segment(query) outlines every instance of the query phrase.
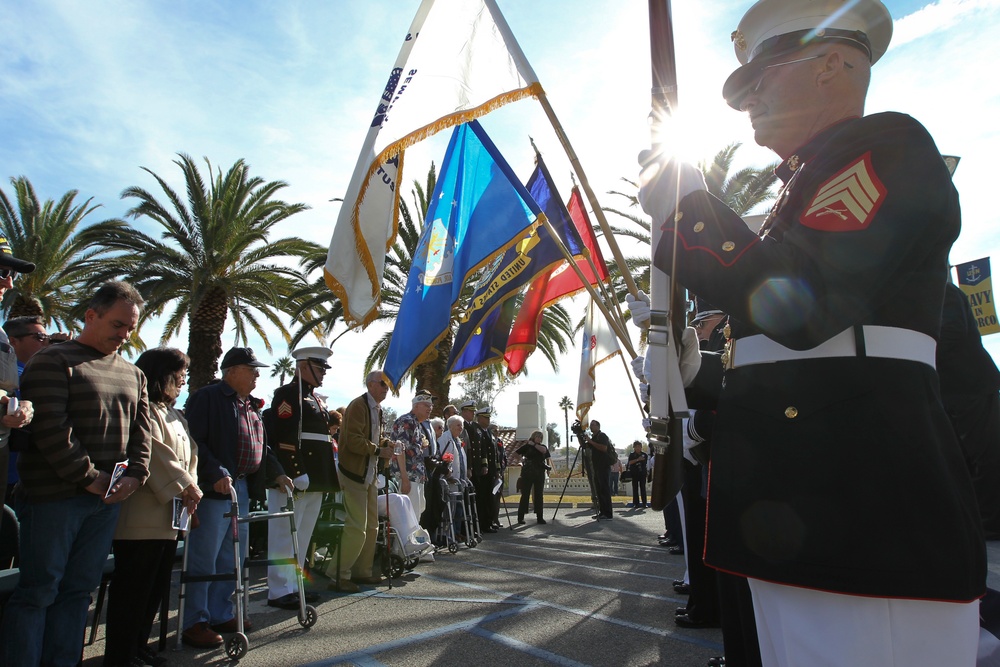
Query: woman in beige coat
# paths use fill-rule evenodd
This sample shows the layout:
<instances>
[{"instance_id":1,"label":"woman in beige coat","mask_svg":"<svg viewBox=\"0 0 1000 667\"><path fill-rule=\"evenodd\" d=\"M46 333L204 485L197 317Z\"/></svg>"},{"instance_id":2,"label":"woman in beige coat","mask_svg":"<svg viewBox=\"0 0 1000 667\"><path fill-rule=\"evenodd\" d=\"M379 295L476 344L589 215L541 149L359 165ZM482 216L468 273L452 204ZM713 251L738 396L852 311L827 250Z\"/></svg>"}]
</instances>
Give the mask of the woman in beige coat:
<instances>
[{"instance_id":1,"label":"woman in beige coat","mask_svg":"<svg viewBox=\"0 0 1000 667\"><path fill-rule=\"evenodd\" d=\"M197 461L196 444L190 439L185 418L173 406L183 387L189 362L187 355L174 348L156 348L143 353L135 362L147 378L152 439L149 477L143 486L122 504L113 544L115 570L109 589L105 667L136 665L163 665L167 661L149 651L148 642L154 618L169 582L175 557L178 532L174 506L179 505L178 513L193 514L202 495L197 484Z\"/></svg>"}]
</instances>

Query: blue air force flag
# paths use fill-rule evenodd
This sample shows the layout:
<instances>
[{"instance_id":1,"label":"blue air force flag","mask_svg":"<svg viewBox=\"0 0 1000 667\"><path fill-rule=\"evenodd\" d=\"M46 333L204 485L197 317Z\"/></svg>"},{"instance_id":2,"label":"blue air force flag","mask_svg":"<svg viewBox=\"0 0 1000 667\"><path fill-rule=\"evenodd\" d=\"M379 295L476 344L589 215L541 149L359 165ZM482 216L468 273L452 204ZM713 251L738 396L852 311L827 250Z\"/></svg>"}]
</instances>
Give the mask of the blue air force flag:
<instances>
[{"instance_id":1,"label":"blue air force flag","mask_svg":"<svg viewBox=\"0 0 1000 667\"><path fill-rule=\"evenodd\" d=\"M398 387L403 376L414 367L437 356L435 346L446 334L450 326L452 308L459 300L463 285L474 272L518 240L533 226L540 223L541 211L476 120L455 128L449 143L427 213L425 225L410 271L383 369L394 388Z\"/></svg>"}]
</instances>

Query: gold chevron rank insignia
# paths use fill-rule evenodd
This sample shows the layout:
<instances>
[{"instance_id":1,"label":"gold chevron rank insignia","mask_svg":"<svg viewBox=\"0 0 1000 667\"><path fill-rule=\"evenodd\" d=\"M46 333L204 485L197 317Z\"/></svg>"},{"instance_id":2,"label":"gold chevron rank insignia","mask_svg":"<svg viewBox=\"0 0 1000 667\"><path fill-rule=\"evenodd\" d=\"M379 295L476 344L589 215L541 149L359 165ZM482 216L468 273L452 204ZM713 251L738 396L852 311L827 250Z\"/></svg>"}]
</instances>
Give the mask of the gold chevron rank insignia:
<instances>
[{"instance_id":1,"label":"gold chevron rank insignia","mask_svg":"<svg viewBox=\"0 0 1000 667\"><path fill-rule=\"evenodd\" d=\"M874 172L871 163L871 153L868 152L821 185L799 220L803 225L820 231L839 232L864 230L871 222L885 198L886 188Z\"/></svg>"},{"instance_id":2,"label":"gold chevron rank insignia","mask_svg":"<svg viewBox=\"0 0 1000 667\"><path fill-rule=\"evenodd\" d=\"M278 417L283 418L288 418L292 417L293 413L293 408L287 401L283 401L277 408L277 413Z\"/></svg>"}]
</instances>

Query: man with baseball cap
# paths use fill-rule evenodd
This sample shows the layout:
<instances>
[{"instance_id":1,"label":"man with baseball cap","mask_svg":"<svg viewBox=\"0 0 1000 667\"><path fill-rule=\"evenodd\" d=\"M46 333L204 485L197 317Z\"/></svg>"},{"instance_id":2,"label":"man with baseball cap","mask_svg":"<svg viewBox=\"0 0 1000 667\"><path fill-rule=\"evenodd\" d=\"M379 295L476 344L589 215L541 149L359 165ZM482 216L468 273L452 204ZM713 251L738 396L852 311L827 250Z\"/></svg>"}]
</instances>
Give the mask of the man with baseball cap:
<instances>
[{"instance_id":1,"label":"man with baseball cap","mask_svg":"<svg viewBox=\"0 0 1000 667\"><path fill-rule=\"evenodd\" d=\"M292 483L268 451L258 400L251 395L262 367L268 366L259 361L250 347L234 347L225 354L221 362L222 380L203 387L188 397L185 412L191 437L198 445L198 479L204 495L197 511L198 525L189 532L187 546L188 575L209 576L232 572L233 538L230 519L225 516L231 509L231 490L235 489L240 517L249 514L249 477L263 468L266 477L288 490L293 490ZM183 643L198 648L209 648L223 644L221 633L236 633L241 621L235 617L232 598L236 580L208 581L187 584L184 612ZM248 524L240 522L241 565L246 556L249 535ZM249 630L252 624L244 618L243 630Z\"/></svg>"},{"instance_id":2,"label":"man with baseball cap","mask_svg":"<svg viewBox=\"0 0 1000 667\"><path fill-rule=\"evenodd\" d=\"M333 350L319 345L295 349L290 355L296 362L295 372L290 382L275 391L269 411L264 415L271 446L287 475L291 478L297 491L294 508L298 546L298 565L301 569L320 511L324 494L340 490L335 466L328 408L314 390L322 385ZM268 606L297 610L300 605L298 583L294 567L290 565L273 565L268 567ZM287 520L270 520L268 524L268 560L289 559L293 556L291 531ZM288 501L284 489L267 489L268 509L271 513L281 511ZM305 602L318 602L318 593L304 593Z\"/></svg>"},{"instance_id":3,"label":"man with baseball cap","mask_svg":"<svg viewBox=\"0 0 1000 667\"><path fill-rule=\"evenodd\" d=\"M714 387L718 404L700 407L716 408L704 558L709 566L750 578L763 665L974 665L978 634L978 599L985 591L985 550L970 480L939 394L935 360L950 249L961 228L958 196L936 144L918 121L899 113L863 114L872 67L886 51L893 29L889 12L879 0L762 0L751 7L731 36L739 65L722 88L727 104L746 113L758 141L783 159L776 172L785 185L757 235L707 190L700 170L663 154L661 146L642 154L640 202L664 233L652 257L655 267L730 314L723 365L706 356L691 384ZM935 527L934 540L924 538L927 524Z\"/></svg>"}]
</instances>

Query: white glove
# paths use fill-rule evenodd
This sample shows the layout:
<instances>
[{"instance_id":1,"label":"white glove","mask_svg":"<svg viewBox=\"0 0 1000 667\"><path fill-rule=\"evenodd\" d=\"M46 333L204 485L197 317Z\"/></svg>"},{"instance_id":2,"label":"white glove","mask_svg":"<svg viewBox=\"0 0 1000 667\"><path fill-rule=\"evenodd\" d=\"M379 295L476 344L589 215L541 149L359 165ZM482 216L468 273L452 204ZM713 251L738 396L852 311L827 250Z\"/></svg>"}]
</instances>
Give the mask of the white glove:
<instances>
[{"instance_id":1,"label":"white glove","mask_svg":"<svg viewBox=\"0 0 1000 667\"><path fill-rule=\"evenodd\" d=\"M647 417L648 418L643 418L642 423L642 424L644 431L648 432L651 428L651 419Z\"/></svg>"},{"instance_id":2,"label":"white glove","mask_svg":"<svg viewBox=\"0 0 1000 667\"><path fill-rule=\"evenodd\" d=\"M642 378L640 379L647 380L652 379L652 363L651 356L647 355L644 360L644 363L642 371Z\"/></svg>"},{"instance_id":3,"label":"white glove","mask_svg":"<svg viewBox=\"0 0 1000 667\"><path fill-rule=\"evenodd\" d=\"M707 190L703 173L696 167L688 163L675 159L670 159L669 154L651 149L642 151L639 155L640 173L640 188L638 198L643 210L652 217L654 223L659 224L673 219L678 202L688 195L698 190Z\"/></svg>"},{"instance_id":4,"label":"white glove","mask_svg":"<svg viewBox=\"0 0 1000 667\"><path fill-rule=\"evenodd\" d=\"M692 327L687 327L683 332L681 339L680 346L679 365L682 382L685 387L689 387L700 369L701 361L701 356L699 342L696 330Z\"/></svg>"},{"instance_id":5,"label":"white glove","mask_svg":"<svg viewBox=\"0 0 1000 667\"><path fill-rule=\"evenodd\" d=\"M304 491L308 489L309 483L309 479L308 474L304 474L297 477L292 480L294 486L297 490Z\"/></svg>"},{"instance_id":6,"label":"white glove","mask_svg":"<svg viewBox=\"0 0 1000 667\"><path fill-rule=\"evenodd\" d=\"M690 450L694 447L699 445L702 441L697 441L690 437L689 428L688 428L690 420L684 418L682 426L683 458L687 460L694 465L698 465L698 461L693 455Z\"/></svg>"},{"instance_id":7,"label":"white glove","mask_svg":"<svg viewBox=\"0 0 1000 667\"><path fill-rule=\"evenodd\" d=\"M639 392L642 403L648 403L649 399L649 386L646 382L641 382L639 386Z\"/></svg>"},{"instance_id":8,"label":"white glove","mask_svg":"<svg viewBox=\"0 0 1000 667\"><path fill-rule=\"evenodd\" d=\"M633 324L640 328L644 329L649 327L650 319L650 298L640 289L634 297L631 293L626 295L626 302Z\"/></svg>"},{"instance_id":9,"label":"white glove","mask_svg":"<svg viewBox=\"0 0 1000 667\"><path fill-rule=\"evenodd\" d=\"M644 361L644 356L637 356L636 358L632 359L630 363L632 371L635 376L638 380L643 381L644 379L643 369Z\"/></svg>"}]
</instances>

